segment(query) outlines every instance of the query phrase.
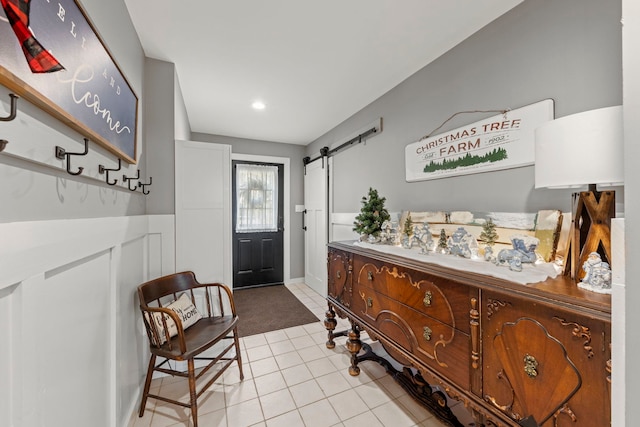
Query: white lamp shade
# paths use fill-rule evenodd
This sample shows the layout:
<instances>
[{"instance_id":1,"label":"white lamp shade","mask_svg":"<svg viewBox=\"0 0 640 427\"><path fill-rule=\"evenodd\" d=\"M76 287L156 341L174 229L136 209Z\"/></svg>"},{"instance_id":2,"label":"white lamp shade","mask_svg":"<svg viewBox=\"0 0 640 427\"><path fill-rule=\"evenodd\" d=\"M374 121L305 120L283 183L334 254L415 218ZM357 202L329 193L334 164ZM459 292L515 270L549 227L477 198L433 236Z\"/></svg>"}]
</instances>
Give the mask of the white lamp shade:
<instances>
[{"instance_id":1,"label":"white lamp shade","mask_svg":"<svg viewBox=\"0 0 640 427\"><path fill-rule=\"evenodd\" d=\"M622 106L613 106L574 114L550 121L535 129L535 188L571 188L594 184L605 186L613 186L622 185L624 181L623 156L623 137Z\"/></svg>"}]
</instances>

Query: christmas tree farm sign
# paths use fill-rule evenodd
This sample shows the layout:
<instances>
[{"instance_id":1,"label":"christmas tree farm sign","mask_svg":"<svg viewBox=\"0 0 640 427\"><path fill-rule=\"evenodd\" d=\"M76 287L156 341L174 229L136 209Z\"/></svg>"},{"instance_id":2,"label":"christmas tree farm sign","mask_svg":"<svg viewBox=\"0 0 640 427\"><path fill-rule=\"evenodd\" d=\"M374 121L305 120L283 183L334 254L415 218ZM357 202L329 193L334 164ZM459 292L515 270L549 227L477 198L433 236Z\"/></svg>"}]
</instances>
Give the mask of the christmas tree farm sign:
<instances>
[{"instance_id":1,"label":"christmas tree farm sign","mask_svg":"<svg viewBox=\"0 0 640 427\"><path fill-rule=\"evenodd\" d=\"M406 182L435 179L526 166L534 163L534 128L554 118L554 107L552 98L542 101L482 120L462 127L420 140L406 146L405 151Z\"/></svg>"}]
</instances>

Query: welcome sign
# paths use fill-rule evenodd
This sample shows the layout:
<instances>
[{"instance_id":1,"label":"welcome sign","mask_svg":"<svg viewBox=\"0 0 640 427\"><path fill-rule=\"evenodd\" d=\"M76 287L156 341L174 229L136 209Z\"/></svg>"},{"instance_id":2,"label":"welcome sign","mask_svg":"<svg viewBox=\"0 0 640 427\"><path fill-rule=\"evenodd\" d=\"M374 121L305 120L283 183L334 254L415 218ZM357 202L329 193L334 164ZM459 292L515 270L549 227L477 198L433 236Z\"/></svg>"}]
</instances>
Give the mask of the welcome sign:
<instances>
[{"instance_id":1,"label":"welcome sign","mask_svg":"<svg viewBox=\"0 0 640 427\"><path fill-rule=\"evenodd\" d=\"M136 163L137 105L138 99L78 3L73 0L21 0L15 2L12 19L0 7L0 83L41 108L90 139L102 145L120 158L130 163ZM58 61L63 69L53 72L32 72L22 49L24 40L19 39L29 37L28 43L38 43ZM12 24L16 27L23 25L22 31L14 32ZM3 2L3 7L11 7L8 2ZM25 36L24 25L29 25Z\"/></svg>"},{"instance_id":2,"label":"welcome sign","mask_svg":"<svg viewBox=\"0 0 640 427\"><path fill-rule=\"evenodd\" d=\"M519 167L533 164L535 159L534 140L534 128L554 118L553 100L548 99L524 107L501 114L434 136L422 139L405 147L406 182L435 179Z\"/></svg>"}]
</instances>

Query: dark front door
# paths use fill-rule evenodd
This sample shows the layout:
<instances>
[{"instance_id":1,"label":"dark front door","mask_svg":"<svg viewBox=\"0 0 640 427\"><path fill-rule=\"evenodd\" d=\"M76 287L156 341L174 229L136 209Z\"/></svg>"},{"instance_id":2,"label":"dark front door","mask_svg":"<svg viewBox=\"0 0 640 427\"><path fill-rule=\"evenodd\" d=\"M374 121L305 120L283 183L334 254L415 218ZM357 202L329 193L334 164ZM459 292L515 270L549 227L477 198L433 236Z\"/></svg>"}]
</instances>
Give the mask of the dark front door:
<instances>
[{"instance_id":1,"label":"dark front door","mask_svg":"<svg viewBox=\"0 0 640 427\"><path fill-rule=\"evenodd\" d=\"M276 164L239 161L234 161L232 177L233 199L233 252L234 288L283 284L283 231L284 169L282 164Z\"/></svg>"}]
</instances>

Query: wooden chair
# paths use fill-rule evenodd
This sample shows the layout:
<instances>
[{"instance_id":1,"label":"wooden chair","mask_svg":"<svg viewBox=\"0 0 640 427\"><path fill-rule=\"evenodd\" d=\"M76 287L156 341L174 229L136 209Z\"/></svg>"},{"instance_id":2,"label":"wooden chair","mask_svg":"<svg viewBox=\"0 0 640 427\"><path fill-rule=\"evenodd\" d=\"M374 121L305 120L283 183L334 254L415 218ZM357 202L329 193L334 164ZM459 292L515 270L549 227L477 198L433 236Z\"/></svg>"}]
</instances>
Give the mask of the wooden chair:
<instances>
[{"instance_id":1,"label":"wooden chair","mask_svg":"<svg viewBox=\"0 0 640 427\"><path fill-rule=\"evenodd\" d=\"M138 416L143 417L147 399L150 397L185 407L190 408L194 427L198 427L197 410L197 398L212 385L233 362L237 361L241 380L244 379L237 330L238 317L236 312L232 294L228 287L220 283L204 284L198 283L193 272L188 271L158 278L138 286L138 294L142 316L149 340L151 354ZM150 385L154 371L182 377L188 378L190 402L182 402L162 396L149 393ZM201 319L185 329L182 322L186 317L168 307L170 303L179 299L183 294L187 295ZM223 362L217 371L198 392L195 385L199 379L221 360ZM187 372L171 369L170 360L177 361L187 361ZM197 373L194 360L209 360L208 364ZM202 354L219 343L214 349L219 349L216 356ZM174 332L176 336L171 336L171 321L175 322ZM156 366L156 357L164 358L164 361ZM226 353L235 348L235 354L230 356ZM187 301L184 296L181 301Z\"/></svg>"}]
</instances>

